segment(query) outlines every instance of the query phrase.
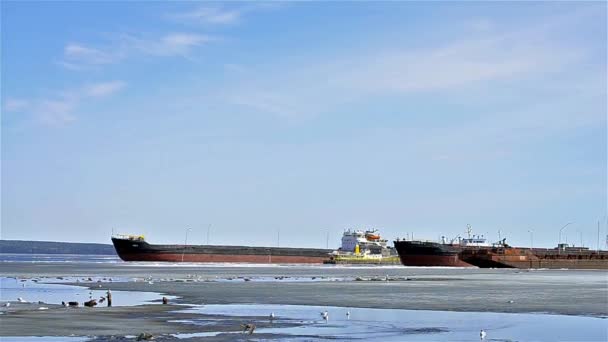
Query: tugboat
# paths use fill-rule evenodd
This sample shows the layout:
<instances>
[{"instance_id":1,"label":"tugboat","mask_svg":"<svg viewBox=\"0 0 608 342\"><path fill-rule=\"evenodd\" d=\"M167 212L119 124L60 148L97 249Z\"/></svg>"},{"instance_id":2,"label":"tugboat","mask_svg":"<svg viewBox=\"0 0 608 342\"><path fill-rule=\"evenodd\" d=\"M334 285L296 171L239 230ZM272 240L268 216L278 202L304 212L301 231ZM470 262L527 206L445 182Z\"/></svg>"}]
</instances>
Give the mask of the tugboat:
<instances>
[{"instance_id":1,"label":"tugboat","mask_svg":"<svg viewBox=\"0 0 608 342\"><path fill-rule=\"evenodd\" d=\"M343 234L341 241L342 243L340 248L332 253L329 260L325 263L340 264L399 264L399 259L397 253L394 248L387 246L388 240L382 238L377 230L352 230L348 229Z\"/></svg>"}]
</instances>

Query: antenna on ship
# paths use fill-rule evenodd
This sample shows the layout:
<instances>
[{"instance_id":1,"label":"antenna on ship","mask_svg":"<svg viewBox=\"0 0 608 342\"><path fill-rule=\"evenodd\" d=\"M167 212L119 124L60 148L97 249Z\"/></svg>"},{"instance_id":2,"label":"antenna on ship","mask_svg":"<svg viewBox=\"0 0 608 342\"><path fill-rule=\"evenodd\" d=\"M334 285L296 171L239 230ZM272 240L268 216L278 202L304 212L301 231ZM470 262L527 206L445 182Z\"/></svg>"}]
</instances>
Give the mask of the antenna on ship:
<instances>
[{"instance_id":1,"label":"antenna on ship","mask_svg":"<svg viewBox=\"0 0 608 342\"><path fill-rule=\"evenodd\" d=\"M527 231L530 233L530 237L531 243L530 248L533 249L534 247L534 242L533 238L534 230L533 231L531 226L530 229Z\"/></svg>"},{"instance_id":2,"label":"antenna on ship","mask_svg":"<svg viewBox=\"0 0 608 342\"><path fill-rule=\"evenodd\" d=\"M181 259L182 263L184 260L185 248L186 250L188 235L189 231L191 231L191 228L187 228L186 231L185 237L185 241L183 250Z\"/></svg>"},{"instance_id":3,"label":"antenna on ship","mask_svg":"<svg viewBox=\"0 0 608 342\"><path fill-rule=\"evenodd\" d=\"M210 223L207 228L207 245L209 245L210 237L210 232L211 226L212 224Z\"/></svg>"},{"instance_id":4,"label":"antenna on ship","mask_svg":"<svg viewBox=\"0 0 608 342\"><path fill-rule=\"evenodd\" d=\"M599 254L600 238L600 222L598 219L597 230L597 251Z\"/></svg>"},{"instance_id":5,"label":"antenna on ship","mask_svg":"<svg viewBox=\"0 0 608 342\"><path fill-rule=\"evenodd\" d=\"M277 247L280 247L280 227L278 228L277 237Z\"/></svg>"},{"instance_id":6,"label":"antenna on ship","mask_svg":"<svg viewBox=\"0 0 608 342\"><path fill-rule=\"evenodd\" d=\"M467 231L468 237L470 240L471 236L472 229L470 224L467 224Z\"/></svg>"}]
</instances>

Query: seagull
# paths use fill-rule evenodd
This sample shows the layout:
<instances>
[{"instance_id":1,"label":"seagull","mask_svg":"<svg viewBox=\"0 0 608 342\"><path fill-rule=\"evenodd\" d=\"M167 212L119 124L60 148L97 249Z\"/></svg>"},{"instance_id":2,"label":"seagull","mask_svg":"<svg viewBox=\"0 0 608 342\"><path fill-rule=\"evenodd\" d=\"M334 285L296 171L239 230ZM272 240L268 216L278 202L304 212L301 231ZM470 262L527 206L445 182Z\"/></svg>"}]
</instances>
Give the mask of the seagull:
<instances>
[{"instance_id":1,"label":"seagull","mask_svg":"<svg viewBox=\"0 0 608 342\"><path fill-rule=\"evenodd\" d=\"M21 303L25 303L26 302L22 297L18 297L17 300L17 301Z\"/></svg>"},{"instance_id":2,"label":"seagull","mask_svg":"<svg viewBox=\"0 0 608 342\"><path fill-rule=\"evenodd\" d=\"M271 320L275 318L275 316L274 312L271 312L270 316L269 316Z\"/></svg>"},{"instance_id":3,"label":"seagull","mask_svg":"<svg viewBox=\"0 0 608 342\"><path fill-rule=\"evenodd\" d=\"M8 302L3 305L5 307L10 307L10 302Z\"/></svg>"},{"instance_id":4,"label":"seagull","mask_svg":"<svg viewBox=\"0 0 608 342\"><path fill-rule=\"evenodd\" d=\"M328 311L323 311L325 312L321 312L322 319L323 318L326 322L329 318L329 316Z\"/></svg>"},{"instance_id":5,"label":"seagull","mask_svg":"<svg viewBox=\"0 0 608 342\"><path fill-rule=\"evenodd\" d=\"M484 340L487 334L486 334L485 330L482 329L480 332L480 339L483 340Z\"/></svg>"},{"instance_id":6,"label":"seagull","mask_svg":"<svg viewBox=\"0 0 608 342\"><path fill-rule=\"evenodd\" d=\"M348 311L346 312L347 320L351 319L350 318L350 311Z\"/></svg>"}]
</instances>

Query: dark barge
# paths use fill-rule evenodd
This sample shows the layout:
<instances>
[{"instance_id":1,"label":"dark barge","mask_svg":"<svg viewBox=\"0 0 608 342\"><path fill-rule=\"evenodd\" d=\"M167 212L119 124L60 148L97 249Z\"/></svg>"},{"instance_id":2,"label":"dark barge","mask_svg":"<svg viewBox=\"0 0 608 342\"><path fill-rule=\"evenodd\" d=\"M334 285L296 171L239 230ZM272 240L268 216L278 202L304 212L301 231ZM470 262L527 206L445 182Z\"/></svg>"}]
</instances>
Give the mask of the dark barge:
<instances>
[{"instance_id":1,"label":"dark barge","mask_svg":"<svg viewBox=\"0 0 608 342\"><path fill-rule=\"evenodd\" d=\"M459 243L434 242L410 240L394 240L394 245L399 255L401 263L406 266L436 266L459 267L504 268L589 269L608 269L608 251L596 251L581 247L569 247L565 244L561 244L556 248L551 249L543 248L529 248L511 247L503 241L497 244L473 243L468 243L463 238Z\"/></svg>"},{"instance_id":2,"label":"dark barge","mask_svg":"<svg viewBox=\"0 0 608 342\"><path fill-rule=\"evenodd\" d=\"M286 263L309 264L320 264L329 258L331 251L326 249L273 247L232 246L210 245L157 245L146 242L143 236L121 235L112 237L112 241L119 257L125 261L181 262L235 263L281 264Z\"/></svg>"}]
</instances>

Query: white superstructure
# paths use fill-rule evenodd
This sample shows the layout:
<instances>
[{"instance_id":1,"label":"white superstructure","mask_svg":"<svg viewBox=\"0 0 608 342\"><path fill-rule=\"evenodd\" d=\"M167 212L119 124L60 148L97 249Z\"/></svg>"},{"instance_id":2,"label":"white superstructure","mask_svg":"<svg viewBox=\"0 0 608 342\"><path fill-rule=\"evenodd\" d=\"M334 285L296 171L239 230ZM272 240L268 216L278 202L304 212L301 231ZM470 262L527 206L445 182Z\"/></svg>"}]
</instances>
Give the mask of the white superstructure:
<instances>
[{"instance_id":1,"label":"white superstructure","mask_svg":"<svg viewBox=\"0 0 608 342\"><path fill-rule=\"evenodd\" d=\"M493 244L488 243L483 235L471 235L472 231L471 226L467 224L467 232L468 238L462 238L459 236L449 241L443 235L441 239L443 244L457 245L465 247L491 247Z\"/></svg>"},{"instance_id":2,"label":"white superstructure","mask_svg":"<svg viewBox=\"0 0 608 342\"><path fill-rule=\"evenodd\" d=\"M343 233L341 247L338 252L345 253L368 254L382 254L387 248L387 240L381 238L377 230L351 230L349 229Z\"/></svg>"}]
</instances>

